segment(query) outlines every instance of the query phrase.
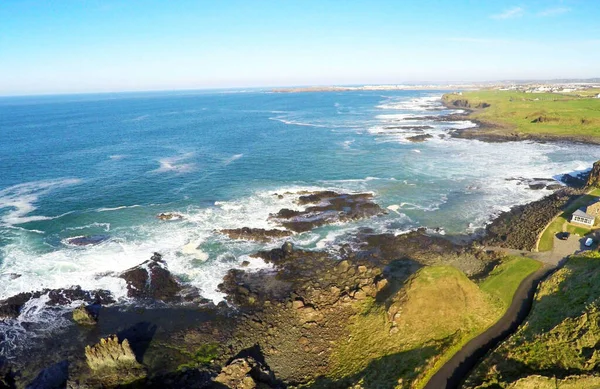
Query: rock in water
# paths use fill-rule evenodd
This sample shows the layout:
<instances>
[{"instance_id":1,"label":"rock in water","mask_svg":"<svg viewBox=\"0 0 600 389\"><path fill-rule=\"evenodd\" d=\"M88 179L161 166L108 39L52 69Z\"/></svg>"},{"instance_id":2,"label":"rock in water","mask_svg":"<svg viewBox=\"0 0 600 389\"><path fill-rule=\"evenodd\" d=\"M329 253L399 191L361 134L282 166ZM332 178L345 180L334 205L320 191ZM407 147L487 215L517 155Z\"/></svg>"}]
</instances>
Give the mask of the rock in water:
<instances>
[{"instance_id":1,"label":"rock in water","mask_svg":"<svg viewBox=\"0 0 600 389\"><path fill-rule=\"evenodd\" d=\"M102 387L112 387L121 384L126 384L146 377L146 373L143 367L136 359L127 339L120 343L116 335L101 339L95 346L86 346L85 351L86 362L91 371L94 378L102 383Z\"/></svg>"},{"instance_id":2,"label":"rock in water","mask_svg":"<svg viewBox=\"0 0 600 389\"><path fill-rule=\"evenodd\" d=\"M269 229L242 227L243 228L229 229L224 229L219 232L223 233L233 239L238 239L262 242L268 242L273 240L282 238L287 237L293 234L293 232L285 230L275 229Z\"/></svg>"},{"instance_id":3,"label":"rock in water","mask_svg":"<svg viewBox=\"0 0 600 389\"><path fill-rule=\"evenodd\" d=\"M600 185L600 161L596 161L593 165L592 169L589 175L586 185L588 187L599 187Z\"/></svg>"},{"instance_id":4,"label":"rock in water","mask_svg":"<svg viewBox=\"0 0 600 389\"><path fill-rule=\"evenodd\" d=\"M148 260L139 265L129 269L121 273L120 277L126 280L129 297L140 298L149 298L166 301L173 301L177 296L182 288L174 277L166 268L166 264L162 259L161 254L155 253L150 260Z\"/></svg>"},{"instance_id":5,"label":"rock in water","mask_svg":"<svg viewBox=\"0 0 600 389\"><path fill-rule=\"evenodd\" d=\"M69 238L66 241L67 244L77 246L89 246L96 245L105 241L111 238L107 235L90 235L88 236L81 236Z\"/></svg>"},{"instance_id":6,"label":"rock in water","mask_svg":"<svg viewBox=\"0 0 600 389\"><path fill-rule=\"evenodd\" d=\"M77 323L84 326L92 326L97 324L97 317L83 304L73 310L73 320Z\"/></svg>"},{"instance_id":7,"label":"rock in water","mask_svg":"<svg viewBox=\"0 0 600 389\"><path fill-rule=\"evenodd\" d=\"M5 300L0 300L0 320L8 318L17 318L20 314L22 309L29 300L39 298L44 295L48 297L45 301L45 306L62 306L69 305L75 301L83 301L89 304L95 303L102 304L110 304L115 302L109 291L105 290L85 291L79 286L62 289L46 289L34 292L26 292L10 297Z\"/></svg>"},{"instance_id":8,"label":"rock in water","mask_svg":"<svg viewBox=\"0 0 600 389\"><path fill-rule=\"evenodd\" d=\"M161 213L157 215L157 217L159 220L166 221L177 220L181 220L184 218L183 215L175 213L168 212L166 213Z\"/></svg>"}]
</instances>

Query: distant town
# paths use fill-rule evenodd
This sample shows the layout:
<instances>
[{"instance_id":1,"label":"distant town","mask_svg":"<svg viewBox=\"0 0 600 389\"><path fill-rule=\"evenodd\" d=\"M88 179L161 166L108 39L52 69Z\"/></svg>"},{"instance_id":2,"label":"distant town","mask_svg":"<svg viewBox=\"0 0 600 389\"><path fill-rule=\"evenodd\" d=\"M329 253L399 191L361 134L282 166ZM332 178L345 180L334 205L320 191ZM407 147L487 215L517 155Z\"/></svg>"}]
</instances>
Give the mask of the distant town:
<instances>
[{"instance_id":1,"label":"distant town","mask_svg":"<svg viewBox=\"0 0 600 389\"><path fill-rule=\"evenodd\" d=\"M600 93L597 93L600 88L600 79L593 79L591 80L571 80L549 81L511 81L476 83L434 83L412 84L380 85L344 86L318 86L300 87L278 88L272 89L272 92L281 93L288 93L338 91L375 91L398 90L475 90L486 89L510 91L518 91L526 93L561 93L580 94L583 96L600 98Z\"/></svg>"}]
</instances>

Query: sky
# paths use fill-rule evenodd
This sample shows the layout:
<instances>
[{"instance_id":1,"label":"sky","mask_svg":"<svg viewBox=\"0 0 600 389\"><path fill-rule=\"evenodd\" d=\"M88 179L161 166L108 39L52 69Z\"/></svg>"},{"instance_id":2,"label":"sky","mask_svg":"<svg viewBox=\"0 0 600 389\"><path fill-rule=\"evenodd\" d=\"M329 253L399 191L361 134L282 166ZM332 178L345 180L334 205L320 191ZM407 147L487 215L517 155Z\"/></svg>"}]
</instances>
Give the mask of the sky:
<instances>
[{"instance_id":1,"label":"sky","mask_svg":"<svg viewBox=\"0 0 600 389\"><path fill-rule=\"evenodd\" d=\"M1 0L0 5L0 95L13 95L97 92L315 85L386 84L457 81L488 81L512 79L600 78L600 0L525 0L521 1L433 0L410 1L390 0L290 0L286 1L254 0L167 1L57 0Z\"/></svg>"}]
</instances>

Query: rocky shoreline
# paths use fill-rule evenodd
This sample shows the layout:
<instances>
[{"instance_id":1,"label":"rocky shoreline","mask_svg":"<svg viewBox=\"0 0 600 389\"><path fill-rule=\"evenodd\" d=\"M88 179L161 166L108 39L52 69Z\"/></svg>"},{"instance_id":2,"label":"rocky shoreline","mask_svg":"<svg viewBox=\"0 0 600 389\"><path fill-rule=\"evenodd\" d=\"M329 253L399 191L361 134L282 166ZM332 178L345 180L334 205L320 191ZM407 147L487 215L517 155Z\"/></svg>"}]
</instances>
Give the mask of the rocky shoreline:
<instances>
[{"instance_id":1,"label":"rocky shoreline","mask_svg":"<svg viewBox=\"0 0 600 389\"><path fill-rule=\"evenodd\" d=\"M99 387L260 388L298 387L323 388L347 387L372 374L370 365L354 376L341 376L335 371L348 368L336 361L340 346L351 336L348 324L364 313L367 306L381 312L386 322L384 332L394 334L403 324L403 311L408 289L422 268L444 266L457 269L473 281L486 276L502 258L496 252L482 250L483 244L530 250L539 231L555 213L583 190L566 187L539 201L516 208L499 216L488 228L485 237L463 240L449 239L421 229L403 235L381 234L362 228L352 235L348 243L337 252L300 250L287 241L279 248L254 253L272 268L253 272L240 268L230 270L218 287L227 300L216 305L202 297L202 293L171 274L159 253L155 253L149 260L120 274L127 284L129 303L117 303L107 291L84 291L77 287L60 290L47 290L22 294L0 302L0 320L15 320L29 301L44 296L47 307L71 306L78 302L83 303L79 310L64 309L61 316L74 323L57 335L41 339L16 360L0 360L0 388L47 387L91 388ZM267 242L328 224L375 217L385 213L369 193L344 193L323 191L298 193L297 203L299 210L283 209L269 218L281 228L269 230L246 228L219 231L231 238ZM451 340L435 342L405 381L407 386L420 377ZM91 320L82 322L76 316L87 314Z\"/></svg>"}]
</instances>

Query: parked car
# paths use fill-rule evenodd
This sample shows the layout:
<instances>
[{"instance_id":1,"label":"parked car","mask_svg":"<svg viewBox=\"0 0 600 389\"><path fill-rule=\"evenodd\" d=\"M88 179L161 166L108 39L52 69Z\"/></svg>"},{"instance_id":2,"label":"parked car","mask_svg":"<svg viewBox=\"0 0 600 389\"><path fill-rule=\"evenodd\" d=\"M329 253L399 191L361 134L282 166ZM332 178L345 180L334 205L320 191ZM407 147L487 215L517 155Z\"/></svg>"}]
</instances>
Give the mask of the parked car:
<instances>
[{"instance_id":1,"label":"parked car","mask_svg":"<svg viewBox=\"0 0 600 389\"><path fill-rule=\"evenodd\" d=\"M591 238L587 238L585 242L585 246L590 247L594 242L595 241Z\"/></svg>"},{"instance_id":2,"label":"parked car","mask_svg":"<svg viewBox=\"0 0 600 389\"><path fill-rule=\"evenodd\" d=\"M557 238L561 240L567 240L569 238L570 234L569 232L560 232L557 234Z\"/></svg>"}]
</instances>

